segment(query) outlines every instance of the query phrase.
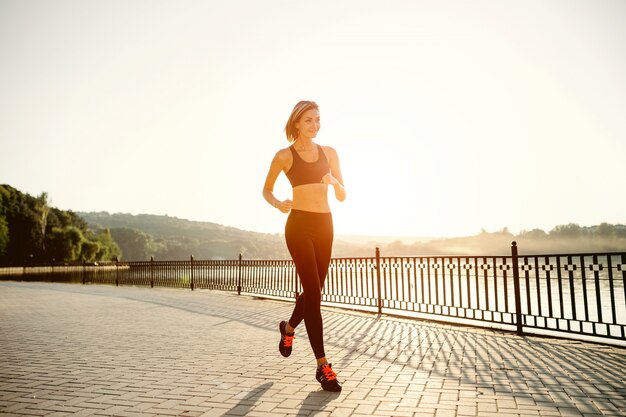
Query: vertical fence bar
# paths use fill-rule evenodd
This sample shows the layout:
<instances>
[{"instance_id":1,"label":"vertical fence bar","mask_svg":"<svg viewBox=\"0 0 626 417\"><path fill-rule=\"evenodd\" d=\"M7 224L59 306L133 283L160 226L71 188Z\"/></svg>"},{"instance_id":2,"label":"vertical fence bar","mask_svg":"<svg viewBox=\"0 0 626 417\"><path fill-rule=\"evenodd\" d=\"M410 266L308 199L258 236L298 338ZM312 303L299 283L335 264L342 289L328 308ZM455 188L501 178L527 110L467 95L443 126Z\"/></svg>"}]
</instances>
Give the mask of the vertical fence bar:
<instances>
[{"instance_id":1,"label":"vertical fence bar","mask_svg":"<svg viewBox=\"0 0 626 417\"><path fill-rule=\"evenodd\" d=\"M482 313L480 310L480 296L481 294L479 282L479 276L478 259L479 258L475 257L473 258L474 262L474 273L475 293L476 299L475 310L473 313L473 317L471 318L477 318L478 313L481 313L481 319L482 317Z\"/></svg>"},{"instance_id":2,"label":"vertical fence bar","mask_svg":"<svg viewBox=\"0 0 626 417\"><path fill-rule=\"evenodd\" d=\"M582 289L583 293L584 311L585 318L585 322L589 322L589 311L588 300L587 287L586 278L585 263L584 256L580 254L581 269ZM582 330L582 325L581 328Z\"/></svg>"},{"instance_id":3,"label":"vertical fence bar","mask_svg":"<svg viewBox=\"0 0 626 417\"><path fill-rule=\"evenodd\" d=\"M426 258L427 281L427 287L426 294L428 299L426 303L426 312L430 312L430 307L432 303L432 288L431 281L432 283L431 274L431 266L430 257Z\"/></svg>"},{"instance_id":4,"label":"vertical fence bar","mask_svg":"<svg viewBox=\"0 0 626 417\"><path fill-rule=\"evenodd\" d=\"M118 257L115 257L115 268L116 266L115 274L116 278L115 279L116 286L119 286L119 264Z\"/></svg>"},{"instance_id":5,"label":"vertical fence bar","mask_svg":"<svg viewBox=\"0 0 626 417\"><path fill-rule=\"evenodd\" d=\"M626 255L622 253L621 258L621 266L620 266L622 274L622 277L624 297L626 300ZM625 326L621 325L621 334L622 338L626 337Z\"/></svg>"},{"instance_id":6,"label":"vertical fence bar","mask_svg":"<svg viewBox=\"0 0 626 417\"><path fill-rule=\"evenodd\" d=\"M392 304L393 308L400 308L399 305L401 305L402 300L400 294L400 285L398 271L398 266L401 261L398 261L398 258L394 258L391 265L390 264L390 269L393 268L393 274L395 281L395 296L391 299L393 299ZM390 278L391 280L391 275Z\"/></svg>"},{"instance_id":7,"label":"vertical fence bar","mask_svg":"<svg viewBox=\"0 0 626 417\"><path fill-rule=\"evenodd\" d=\"M607 267L609 284L610 298L610 302L612 317L612 323L617 325L616 307L615 303L614 284L612 268L612 257L609 255L607 255Z\"/></svg>"},{"instance_id":8,"label":"vertical fence bar","mask_svg":"<svg viewBox=\"0 0 626 417\"><path fill-rule=\"evenodd\" d=\"M466 257L465 260L465 264L464 266L466 275L466 279L467 301L467 308L465 314L467 316L472 307L471 302L471 283L470 272L471 266L470 261L468 257Z\"/></svg>"},{"instance_id":9,"label":"vertical fence bar","mask_svg":"<svg viewBox=\"0 0 626 417\"><path fill-rule=\"evenodd\" d=\"M570 321L568 321L568 332L571 328L571 324L570 324L572 320L576 321L577 319L576 303L574 283L574 270L575 266L573 263L573 259L571 255L567 255L567 267L569 283L569 287L571 308L571 314L572 316Z\"/></svg>"},{"instance_id":10,"label":"vertical fence bar","mask_svg":"<svg viewBox=\"0 0 626 417\"><path fill-rule=\"evenodd\" d=\"M538 312L536 315L539 316L535 318L535 324L539 323L538 322L538 318L543 316L542 310L541 291L541 283L538 262L538 256L533 256L534 262L535 278L536 292L536 296Z\"/></svg>"},{"instance_id":11,"label":"vertical fence bar","mask_svg":"<svg viewBox=\"0 0 626 417\"><path fill-rule=\"evenodd\" d=\"M391 288L392 284L391 279L387 279L387 273L389 270L389 262L385 262L384 260L381 260L379 272L381 273L379 275L381 291L380 295L381 299L381 310L385 305L386 297L391 297Z\"/></svg>"},{"instance_id":12,"label":"vertical fence bar","mask_svg":"<svg viewBox=\"0 0 626 417\"><path fill-rule=\"evenodd\" d=\"M559 295L559 301L560 317L561 319L565 319L564 310L564 297L562 279L561 260L561 256L557 256L556 258L557 264L556 268L557 268L558 289Z\"/></svg>"},{"instance_id":13,"label":"vertical fence bar","mask_svg":"<svg viewBox=\"0 0 626 417\"><path fill-rule=\"evenodd\" d=\"M239 295L241 295L242 281L242 255L240 252L238 260L238 274L237 293Z\"/></svg>"},{"instance_id":14,"label":"vertical fence bar","mask_svg":"<svg viewBox=\"0 0 626 417\"><path fill-rule=\"evenodd\" d=\"M194 257L192 254L190 257L190 288L193 292L195 286L194 283Z\"/></svg>"},{"instance_id":15,"label":"vertical fence bar","mask_svg":"<svg viewBox=\"0 0 626 417\"><path fill-rule=\"evenodd\" d=\"M434 278L435 282L434 286L435 300L435 304L433 307L433 312L436 313L437 311L435 307L440 306L439 297L439 262L438 258L435 257L433 266L434 270ZM443 258L441 258L441 262L443 263Z\"/></svg>"},{"instance_id":16,"label":"vertical fence bar","mask_svg":"<svg viewBox=\"0 0 626 417\"><path fill-rule=\"evenodd\" d=\"M481 269L483 270L483 274L485 302L485 310L482 314L483 320L486 314L486 313L490 311L490 304L489 281L489 265L487 257L483 257L482 262Z\"/></svg>"},{"instance_id":17,"label":"vertical fence bar","mask_svg":"<svg viewBox=\"0 0 626 417\"><path fill-rule=\"evenodd\" d=\"M617 317L615 307L615 290L613 280L613 264L611 261L611 255L607 255L606 260L607 264L606 268L609 275L609 295L611 299L611 318L613 319L612 323L617 325ZM608 334L611 335L610 327Z\"/></svg>"},{"instance_id":18,"label":"vertical fence bar","mask_svg":"<svg viewBox=\"0 0 626 417\"><path fill-rule=\"evenodd\" d=\"M515 307L517 330L517 335L523 335L522 315L521 310L521 296L519 279L518 260L518 252L517 243L513 240L511 250L512 255L513 271L515 303Z\"/></svg>"},{"instance_id":19,"label":"vertical fence bar","mask_svg":"<svg viewBox=\"0 0 626 417\"><path fill-rule=\"evenodd\" d=\"M415 302L414 309L416 304L418 310L421 309L420 303L423 298L423 269L418 267L418 259L414 257L413 262L414 288L414 293L415 299L414 297ZM420 285L420 289L422 296L421 300L419 296L418 285L418 279L417 275L419 270L421 283ZM422 263L421 258L419 261L421 266Z\"/></svg>"},{"instance_id":20,"label":"vertical fence bar","mask_svg":"<svg viewBox=\"0 0 626 417\"><path fill-rule=\"evenodd\" d=\"M529 315L533 314L532 300L531 293L530 276L529 272L531 268L528 263L528 256L524 256L524 282L525 286L526 304L527 311Z\"/></svg>"},{"instance_id":21,"label":"vertical fence bar","mask_svg":"<svg viewBox=\"0 0 626 417\"><path fill-rule=\"evenodd\" d=\"M492 257L492 266L493 274L492 272L493 284L493 295L495 303L495 307L492 313L492 320L496 321L495 320L496 313L500 312L499 303L498 282L497 265L497 261L496 257Z\"/></svg>"},{"instance_id":22,"label":"vertical fence bar","mask_svg":"<svg viewBox=\"0 0 626 417\"><path fill-rule=\"evenodd\" d=\"M550 271L551 271L551 266L550 259L547 255L544 259L544 266L543 266L545 274L546 285L548 305L548 316L553 319L554 316L552 298L552 287ZM546 328L547 326L547 319L546 321Z\"/></svg>"},{"instance_id":23,"label":"vertical fence bar","mask_svg":"<svg viewBox=\"0 0 626 417\"><path fill-rule=\"evenodd\" d=\"M504 310L507 314L508 313L510 312L509 303L509 292L508 275L507 273L509 265L507 264L506 263L506 258L503 258L503 276L504 298L504 305L505 303Z\"/></svg>"},{"instance_id":24,"label":"vertical fence bar","mask_svg":"<svg viewBox=\"0 0 626 417\"><path fill-rule=\"evenodd\" d=\"M603 321L602 306L601 299L600 276L600 272L604 266L598 263L598 258L595 254L592 259L593 262L591 266L593 270L595 287L596 297L597 319L598 324L601 324ZM594 329L594 335L596 332L595 327Z\"/></svg>"},{"instance_id":25,"label":"vertical fence bar","mask_svg":"<svg viewBox=\"0 0 626 417\"><path fill-rule=\"evenodd\" d=\"M150 263L150 283L152 289L154 286L154 256L151 256Z\"/></svg>"},{"instance_id":26,"label":"vertical fence bar","mask_svg":"<svg viewBox=\"0 0 626 417\"><path fill-rule=\"evenodd\" d=\"M447 266L449 274L449 290L450 288L449 306L448 311L451 316L453 311L456 313L453 315L459 315L456 309L455 296L455 287L454 289L455 281L454 282L455 274L454 270L459 267L454 262L454 258L451 257L448 259L449 263Z\"/></svg>"},{"instance_id":27,"label":"vertical fence bar","mask_svg":"<svg viewBox=\"0 0 626 417\"><path fill-rule=\"evenodd\" d=\"M382 314L382 305L381 282L380 259L380 248L376 246L376 261L377 295L378 298L377 301L378 314Z\"/></svg>"}]
</instances>

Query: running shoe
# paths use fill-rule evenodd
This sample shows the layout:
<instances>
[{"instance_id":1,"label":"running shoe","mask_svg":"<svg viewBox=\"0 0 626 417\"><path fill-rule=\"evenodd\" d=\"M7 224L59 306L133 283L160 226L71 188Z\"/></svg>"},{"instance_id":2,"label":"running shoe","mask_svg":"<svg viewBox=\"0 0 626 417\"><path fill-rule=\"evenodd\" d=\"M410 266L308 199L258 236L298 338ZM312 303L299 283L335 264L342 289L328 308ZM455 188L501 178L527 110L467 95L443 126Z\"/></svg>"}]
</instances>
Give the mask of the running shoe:
<instances>
[{"instance_id":1,"label":"running shoe","mask_svg":"<svg viewBox=\"0 0 626 417\"><path fill-rule=\"evenodd\" d=\"M317 381L321 383L322 388L327 391L340 392L342 389L337 380L337 375L332 369L332 364L327 363L318 368L316 373L316 377Z\"/></svg>"},{"instance_id":2,"label":"running shoe","mask_svg":"<svg viewBox=\"0 0 626 417\"><path fill-rule=\"evenodd\" d=\"M294 333L287 333L286 329L287 327L287 321L283 321L279 323L279 328L281 335L279 346L279 350L282 356L286 357L290 356L292 349L293 339L295 338Z\"/></svg>"}]
</instances>

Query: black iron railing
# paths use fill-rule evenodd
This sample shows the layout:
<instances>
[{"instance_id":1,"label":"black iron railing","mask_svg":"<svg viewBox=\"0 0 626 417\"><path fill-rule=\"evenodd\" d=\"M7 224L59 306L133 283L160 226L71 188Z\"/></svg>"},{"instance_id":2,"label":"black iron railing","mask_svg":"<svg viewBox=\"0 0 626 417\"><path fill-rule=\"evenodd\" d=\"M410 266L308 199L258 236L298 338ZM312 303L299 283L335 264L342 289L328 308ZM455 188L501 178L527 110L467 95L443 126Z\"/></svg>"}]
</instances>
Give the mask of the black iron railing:
<instances>
[{"instance_id":1,"label":"black iron railing","mask_svg":"<svg viewBox=\"0 0 626 417\"><path fill-rule=\"evenodd\" d=\"M520 308L523 329L529 328L572 333L626 340L626 253L601 254L519 256Z\"/></svg>"},{"instance_id":2,"label":"black iron railing","mask_svg":"<svg viewBox=\"0 0 626 417\"><path fill-rule=\"evenodd\" d=\"M522 333L548 333L570 337L592 337L604 341L611 340L626 346L626 253L557 254L553 255L518 255L517 244L513 242L510 256L443 256L383 257L377 248L374 257L332 258L324 288L322 300L324 304L368 311L502 328ZM293 262L289 260L243 260L241 254L237 260L210 261L206 260L170 261L110 262L96 266L83 264L54 271L54 267L43 267L42 273L62 272L70 275L73 282L221 290L281 299L293 299L302 291ZM24 273L29 275L29 269L24 267Z\"/></svg>"}]
</instances>

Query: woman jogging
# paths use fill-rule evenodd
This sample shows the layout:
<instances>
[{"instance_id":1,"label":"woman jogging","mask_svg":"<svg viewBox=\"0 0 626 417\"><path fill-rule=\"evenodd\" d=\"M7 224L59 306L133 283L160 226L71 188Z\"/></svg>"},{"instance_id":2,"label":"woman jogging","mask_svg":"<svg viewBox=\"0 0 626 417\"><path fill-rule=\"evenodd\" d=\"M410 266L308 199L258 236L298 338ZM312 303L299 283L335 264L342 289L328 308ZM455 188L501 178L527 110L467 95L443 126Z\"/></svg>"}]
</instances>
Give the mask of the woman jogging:
<instances>
[{"instance_id":1,"label":"woman jogging","mask_svg":"<svg viewBox=\"0 0 626 417\"><path fill-rule=\"evenodd\" d=\"M318 105L311 101L301 101L294 108L286 124L285 133L292 145L277 152L272 161L264 186L263 195L267 202L284 213L289 213L285 228L286 244L294 262L303 290L297 301L290 319L279 324L280 336L279 352L287 358L291 353L295 329L304 320L309 338L317 363L316 378L324 390L337 392L341 390L337 377L326 357L324 348L322 314L320 309L321 301L321 294L331 257L333 238L333 223L327 196L328 186L332 186L337 200L344 201L346 196L337 153L332 147L317 145L314 141L320 128L320 115ZM279 200L274 196L273 189L276 180L281 171L285 172L293 188L293 200Z\"/></svg>"}]
</instances>

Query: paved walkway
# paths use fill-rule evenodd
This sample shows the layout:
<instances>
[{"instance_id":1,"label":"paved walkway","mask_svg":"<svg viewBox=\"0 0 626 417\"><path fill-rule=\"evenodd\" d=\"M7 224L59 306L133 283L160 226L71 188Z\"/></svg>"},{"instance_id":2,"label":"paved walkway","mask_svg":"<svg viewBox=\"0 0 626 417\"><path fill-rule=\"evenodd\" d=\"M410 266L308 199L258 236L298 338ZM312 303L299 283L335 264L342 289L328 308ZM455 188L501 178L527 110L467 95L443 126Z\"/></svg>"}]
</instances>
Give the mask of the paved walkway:
<instances>
[{"instance_id":1,"label":"paved walkway","mask_svg":"<svg viewBox=\"0 0 626 417\"><path fill-rule=\"evenodd\" d=\"M517 336L497 331L444 325L324 309L327 352L345 388L341 394L325 393L314 379L314 362L304 327L298 329L291 358L282 358L277 351L278 337L277 322L288 317L292 304L220 292L86 285L0 282L0 415L195 416L355 416L573 416L626 416L626 350L574 341Z\"/></svg>"}]
</instances>

